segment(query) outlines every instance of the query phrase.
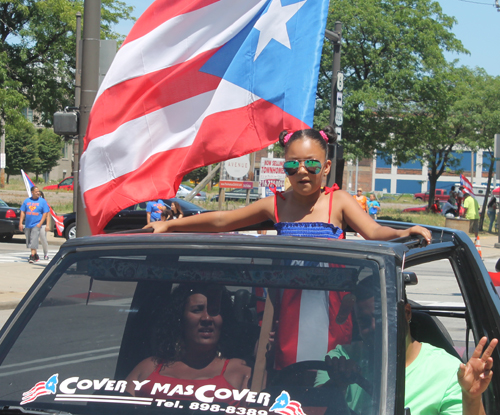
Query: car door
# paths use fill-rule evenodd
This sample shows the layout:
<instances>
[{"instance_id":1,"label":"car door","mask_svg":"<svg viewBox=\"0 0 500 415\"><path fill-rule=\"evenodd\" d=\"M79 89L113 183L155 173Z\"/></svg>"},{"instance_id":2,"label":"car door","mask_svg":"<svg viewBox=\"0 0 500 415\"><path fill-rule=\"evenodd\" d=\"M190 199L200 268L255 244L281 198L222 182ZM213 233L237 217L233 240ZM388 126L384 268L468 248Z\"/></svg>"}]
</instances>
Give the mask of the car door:
<instances>
[{"instance_id":1,"label":"car door","mask_svg":"<svg viewBox=\"0 0 500 415\"><path fill-rule=\"evenodd\" d=\"M146 225L146 202L144 202L139 204L131 206L121 211L113 217L105 228L105 232L115 232L125 230L140 229Z\"/></svg>"}]
</instances>

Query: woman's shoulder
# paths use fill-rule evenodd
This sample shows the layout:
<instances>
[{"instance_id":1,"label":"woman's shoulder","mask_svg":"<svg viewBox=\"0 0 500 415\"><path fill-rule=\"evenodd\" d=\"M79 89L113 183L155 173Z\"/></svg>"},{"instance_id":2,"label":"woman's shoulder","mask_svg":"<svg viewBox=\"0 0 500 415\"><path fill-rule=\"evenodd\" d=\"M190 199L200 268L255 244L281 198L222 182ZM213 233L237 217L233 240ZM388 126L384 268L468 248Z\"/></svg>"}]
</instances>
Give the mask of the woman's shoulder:
<instances>
[{"instance_id":1,"label":"woman's shoulder","mask_svg":"<svg viewBox=\"0 0 500 415\"><path fill-rule=\"evenodd\" d=\"M251 374L251 369L244 360L236 358L229 360L224 376L232 385L241 389L246 387Z\"/></svg>"},{"instance_id":2,"label":"woman's shoulder","mask_svg":"<svg viewBox=\"0 0 500 415\"><path fill-rule=\"evenodd\" d=\"M239 373L246 375L251 373L251 369L246 363L243 359L235 358L231 359L230 358L227 366L226 371L226 372Z\"/></svg>"}]
</instances>

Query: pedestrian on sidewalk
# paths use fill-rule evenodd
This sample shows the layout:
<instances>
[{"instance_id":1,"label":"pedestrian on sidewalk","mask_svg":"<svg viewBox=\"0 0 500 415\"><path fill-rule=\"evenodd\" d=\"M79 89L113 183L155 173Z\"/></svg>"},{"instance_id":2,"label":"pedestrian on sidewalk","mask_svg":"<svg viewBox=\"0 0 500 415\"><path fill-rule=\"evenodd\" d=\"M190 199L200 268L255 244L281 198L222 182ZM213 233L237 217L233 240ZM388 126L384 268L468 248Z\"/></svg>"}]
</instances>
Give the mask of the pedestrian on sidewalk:
<instances>
[{"instance_id":1,"label":"pedestrian on sidewalk","mask_svg":"<svg viewBox=\"0 0 500 415\"><path fill-rule=\"evenodd\" d=\"M376 199L376 197L374 193L370 194L370 199L367 203L368 210L370 217L371 217L375 220L377 219L377 215L379 212L381 208L380 209L380 204Z\"/></svg>"},{"instance_id":2,"label":"pedestrian on sidewalk","mask_svg":"<svg viewBox=\"0 0 500 415\"><path fill-rule=\"evenodd\" d=\"M487 214L490 222L488 232L490 233L492 232L492 228L495 221L497 209L498 207L496 197L493 196L489 202L487 206Z\"/></svg>"},{"instance_id":3,"label":"pedestrian on sidewalk","mask_svg":"<svg viewBox=\"0 0 500 415\"><path fill-rule=\"evenodd\" d=\"M49 211L49 207L46 201L40 197L38 186L34 186L30 189L32 196L26 199L25 199L21 207L21 214L19 224L19 230L25 233L26 239L26 246L31 250L31 254L29 258L28 262L33 263L39 260L37 252L41 227L46 221ZM23 229L23 221L26 223Z\"/></svg>"},{"instance_id":4,"label":"pedestrian on sidewalk","mask_svg":"<svg viewBox=\"0 0 500 415\"><path fill-rule=\"evenodd\" d=\"M478 237L479 213L479 205L476 199L474 198L464 189L463 191L464 197L462 205L464 209L464 213L463 216L470 221L469 233L474 233L476 241Z\"/></svg>"}]
</instances>

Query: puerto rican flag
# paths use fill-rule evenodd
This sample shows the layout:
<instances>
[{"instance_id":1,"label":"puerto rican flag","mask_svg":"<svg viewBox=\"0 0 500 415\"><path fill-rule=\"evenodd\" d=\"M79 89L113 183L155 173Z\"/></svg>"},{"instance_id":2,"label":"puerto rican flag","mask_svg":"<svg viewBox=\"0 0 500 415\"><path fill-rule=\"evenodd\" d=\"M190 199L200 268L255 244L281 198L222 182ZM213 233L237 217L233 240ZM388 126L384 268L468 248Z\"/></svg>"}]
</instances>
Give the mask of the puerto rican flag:
<instances>
[{"instance_id":1,"label":"puerto rican flag","mask_svg":"<svg viewBox=\"0 0 500 415\"><path fill-rule=\"evenodd\" d=\"M470 181L462 174L460 176L460 183L464 188L464 190L468 193L473 196L475 196L473 191L473 187Z\"/></svg>"},{"instance_id":2,"label":"puerto rican flag","mask_svg":"<svg viewBox=\"0 0 500 415\"><path fill-rule=\"evenodd\" d=\"M281 415L305 415L300 402L290 399L289 392L283 391L276 399L274 403L269 410L271 412L275 412Z\"/></svg>"},{"instance_id":3,"label":"puerto rican flag","mask_svg":"<svg viewBox=\"0 0 500 415\"><path fill-rule=\"evenodd\" d=\"M139 19L122 46L99 90L91 112L81 162L81 187L92 234L100 233L109 220L123 208L148 200L173 197L184 175L197 168L257 151L277 141L279 133L284 129L293 130L312 126L318 74L329 0L157 0Z\"/></svg>"},{"instance_id":4,"label":"puerto rican flag","mask_svg":"<svg viewBox=\"0 0 500 415\"><path fill-rule=\"evenodd\" d=\"M64 218L61 216L57 215L50 205L49 206L50 213L54 221L56 230L59 236L62 236L64 231L64 222L63 224ZM28 198L32 196L31 189L35 185L34 184L27 174L21 169L21 172L25 186L26 189L28 194Z\"/></svg>"},{"instance_id":5,"label":"puerto rican flag","mask_svg":"<svg viewBox=\"0 0 500 415\"><path fill-rule=\"evenodd\" d=\"M23 393L21 402L19 403L22 405L32 402L36 399L41 396L52 394L56 394L56 390L58 381L58 374L53 374L47 381L43 381L39 382L28 391Z\"/></svg>"}]
</instances>

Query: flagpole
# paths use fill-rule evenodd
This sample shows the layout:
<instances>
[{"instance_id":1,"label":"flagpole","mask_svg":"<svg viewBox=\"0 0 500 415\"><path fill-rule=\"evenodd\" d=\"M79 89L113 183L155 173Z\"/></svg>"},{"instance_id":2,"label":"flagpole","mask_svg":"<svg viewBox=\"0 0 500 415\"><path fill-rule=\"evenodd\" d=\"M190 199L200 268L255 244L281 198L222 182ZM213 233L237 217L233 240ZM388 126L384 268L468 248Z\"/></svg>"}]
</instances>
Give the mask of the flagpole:
<instances>
[{"instance_id":1,"label":"flagpole","mask_svg":"<svg viewBox=\"0 0 500 415\"><path fill-rule=\"evenodd\" d=\"M101 0L84 0L84 20L83 31L82 54L81 98L80 109L79 138L79 157L81 160L81 151L84 147L83 139L86 133L90 112L98 90L99 68L100 31L101 13ZM77 192L76 226L76 236L78 237L91 235L89 223L85 212L81 190Z\"/></svg>"}]
</instances>

